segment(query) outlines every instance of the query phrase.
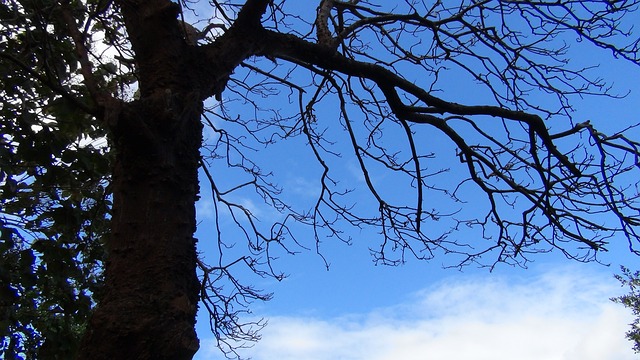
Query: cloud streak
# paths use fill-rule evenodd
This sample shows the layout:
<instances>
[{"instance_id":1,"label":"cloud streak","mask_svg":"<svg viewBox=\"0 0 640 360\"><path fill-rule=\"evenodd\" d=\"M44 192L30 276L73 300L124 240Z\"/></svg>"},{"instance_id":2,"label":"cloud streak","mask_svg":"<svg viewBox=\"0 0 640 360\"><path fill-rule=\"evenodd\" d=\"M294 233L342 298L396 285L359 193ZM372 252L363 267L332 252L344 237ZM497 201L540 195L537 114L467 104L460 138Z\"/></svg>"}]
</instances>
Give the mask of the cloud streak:
<instances>
[{"instance_id":1,"label":"cloud streak","mask_svg":"<svg viewBox=\"0 0 640 360\"><path fill-rule=\"evenodd\" d=\"M358 359L384 360L389 359L424 360L454 359L495 360L507 359L532 360L623 360L635 358L630 343L623 337L632 316L623 308L607 300L619 290L612 279L597 275L557 269L528 279L476 277L470 280L449 280L414 294L406 303L392 307L330 319L290 316L269 317L269 325L264 329L262 341L242 354L257 360L272 360L305 359L309 360ZM197 359L218 359L215 351L209 348L213 344L203 341L203 348Z\"/></svg>"}]
</instances>

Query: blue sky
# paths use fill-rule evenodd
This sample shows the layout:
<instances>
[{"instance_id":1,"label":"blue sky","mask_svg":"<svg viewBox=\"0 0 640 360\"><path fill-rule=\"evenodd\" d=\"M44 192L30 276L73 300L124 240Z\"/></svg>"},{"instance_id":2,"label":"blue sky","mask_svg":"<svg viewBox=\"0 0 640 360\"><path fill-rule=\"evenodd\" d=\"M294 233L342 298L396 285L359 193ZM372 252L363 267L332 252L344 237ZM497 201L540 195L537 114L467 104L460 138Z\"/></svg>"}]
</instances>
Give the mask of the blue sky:
<instances>
[{"instance_id":1,"label":"blue sky","mask_svg":"<svg viewBox=\"0 0 640 360\"><path fill-rule=\"evenodd\" d=\"M269 323L262 333L263 339L252 347L241 351L241 355L258 360L293 359L323 360L327 359L504 359L623 360L636 358L624 334L633 318L628 310L610 302L609 298L625 292L613 277L621 263L638 269L638 258L629 255L625 239L614 239L609 252L600 259L611 266L571 262L557 252L534 256L527 269L500 264L491 272L486 268L466 267L461 270L443 268L451 261L444 256L425 263L411 259L400 267L375 266L367 248L380 239L377 234L361 230L344 228L355 242L350 247L338 241L323 241L320 251L330 265L328 272L322 259L313 249L294 256L283 256L275 262L276 269L288 275L282 282L248 276L246 280L265 291L275 293L273 301L252 304L253 317L267 319ZM589 97L575 100L575 120L590 119L597 128L618 130L640 121L640 87L640 69L618 61L605 60L597 71L622 93L631 89L630 96L621 100ZM318 190L316 180L318 168L307 160L309 149L299 142L294 141L255 154L278 171L273 179L302 204L312 201ZM203 195L198 207L200 249L205 257L215 252L209 240L213 229L212 203L203 182ZM202 313L198 325L201 348L195 359L224 359L208 331L206 314ZM265 223L279 216L254 198L237 198ZM358 186L362 180L350 168L354 166L346 160L339 172L346 183ZM451 88L471 102L482 101L471 92ZM603 53L590 53L577 54L587 60ZM232 171L225 181L236 182ZM460 231L456 237L475 236ZM330 117L330 109L325 109L324 117ZM229 237L238 235L227 231Z\"/></svg>"},{"instance_id":2,"label":"blue sky","mask_svg":"<svg viewBox=\"0 0 640 360\"><path fill-rule=\"evenodd\" d=\"M438 271L416 271L397 274L413 281L416 290L404 293L396 290L393 281L383 280L377 284L393 294L388 297L378 296L367 302L370 288L352 283L348 288L334 275L327 275L332 281L302 285L304 279L291 281L299 285L285 283L281 287L295 287L301 294L285 299L279 296L272 303L256 309L257 314L266 311L270 324L263 330L263 340L243 353L255 359L472 359L635 359L623 335L629 320L628 314L607 299L617 288L608 275L582 268L553 265L541 270L530 269L528 273L518 272L501 275L475 274L444 274ZM203 338L202 348L196 359L222 359L213 341ZM358 297L360 304L337 309L335 303L350 297ZM351 269L369 278L376 273ZM399 302L389 298L402 298ZM393 303L385 307L380 303Z\"/></svg>"},{"instance_id":3,"label":"blue sky","mask_svg":"<svg viewBox=\"0 0 640 360\"><path fill-rule=\"evenodd\" d=\"M636 358L624 334L633 318L628 310L610 302L609 298L624 292L613 276L621 263L637 269L637 258L628 254L624 238L601 258L611 266L570 262L558 253L537 255L528 270L501 264L491 272L485 268L444 269L447 257L439 257L427 263L411 260L399 267L375 266L367 248L370 241L380 240L375 234L353 231L354 244L350 247L340 242L324 241L321 250L331 267L327 272L322 258L313 251L283 257L275 262L277 269L289 275L282 283L253 277L254 286L274 293L274 299L265 303L254 303L251 308L256 318L265 318L270 323L262 332L263 339L251 348L241 351L242 355L258 360L285 359L494 359L578 359L623 360ZM639 116L634 104L640 103L640 95L636 89L627 99L614 102L615 106L605 105L609 100L593 100L589 116L595 122L631 122ZM199 320L201 348L195 359L223 359L208 331L205 314ZM211 230L207 196L198 205L200 225L197 236L205 245ZM312 191L303 168L297 168L296 173L278 179L282 184ZM255 214L270 217L259 203L246 200L245 204L255 209Z\"/></svg>"}]
</instances>

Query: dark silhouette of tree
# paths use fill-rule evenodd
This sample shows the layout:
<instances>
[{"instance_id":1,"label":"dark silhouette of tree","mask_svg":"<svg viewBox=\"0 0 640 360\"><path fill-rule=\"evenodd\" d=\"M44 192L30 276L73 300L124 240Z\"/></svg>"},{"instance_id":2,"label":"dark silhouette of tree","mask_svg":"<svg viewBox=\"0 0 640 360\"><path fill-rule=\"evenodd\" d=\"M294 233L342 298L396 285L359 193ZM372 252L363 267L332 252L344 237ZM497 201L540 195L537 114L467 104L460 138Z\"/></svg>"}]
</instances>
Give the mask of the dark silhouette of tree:
<instances>
[{"instance_id":1,"label":"dark silhouette of tree","mask_svg":"<svg viewBox=\"0 0 640 360\"><path fill-rule=\"evenodd\" d=\"M631 329L626 334L627 339L633 342L633 348L636 353L640 353L640 272L638 271L633 272L629 269L623 266L621 268L622 274L615 275L616 279L620 281L621 285L629 288L629 293L610 299L616 303L621 304L631 310L635 318L634 320L630 325Z\"/></svg>"},{"instance_id":2,"label":"dark silhouette of tree","mask_svg":"<svg viewBox=\"0 0 640 360\"><path fill-rule=\"evenodd\" d=\"M347 227L375 229L381 241L371 250L377 262L395 266L409 257L426 260L446 254L452 266L510 264L525 265L531 255L556 250L578 261L594 261L611 241L627 241L630 250L638 255L640 214L638 203L639 143L628 137L637 124L630 123L607 135L595 129L602 119L573 119L572 98L590 95L616 96L590 59L607 55L638 65L637 1L321 1L314 3L279 0L172 2L168 0L5 0L0 6L1 136L1 287L3 346L4 356L75 357L83 359L190 359L199 347L194 328L197 306L205 306L221 349L231 357L242 342L256 340L262 323L245 323L242 316L251 301L270 298L237 277L241 266L260 276L282 277L271 264L276 257L315 246L328 238L350 242ZM268 168L277 160L259 155L283 142L297 143L317 170L317 195L312 205L300 208ZM199 196L198 171L201 167L211 190L216 218L210 240L219 250L207 264L197 253L195 203ZM251 194L282 214L276 221L262 221L238 197ZM339 168L347 160L353 161L363 185L347 184ZM228 238L223 215L245 238ZM392 180L393 187L379 185L381 176Z\"/></svg>"}]
</instances>

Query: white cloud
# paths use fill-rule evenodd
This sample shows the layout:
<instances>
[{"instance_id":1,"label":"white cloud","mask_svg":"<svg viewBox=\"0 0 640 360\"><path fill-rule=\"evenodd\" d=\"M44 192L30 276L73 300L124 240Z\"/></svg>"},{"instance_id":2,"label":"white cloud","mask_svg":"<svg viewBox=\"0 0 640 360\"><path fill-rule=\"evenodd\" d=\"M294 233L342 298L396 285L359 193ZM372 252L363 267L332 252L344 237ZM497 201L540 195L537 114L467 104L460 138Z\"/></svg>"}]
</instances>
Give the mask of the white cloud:
<instances>
[{"instance_id":1,"label":"white cloud","mask_svg":"<svg viewBox=\"0 0 640 360\"><path fill-rule=\"evenodd\" d=\"M632 316L625 309L607 300L620 291L610 277L555 269L537 277L515 280L475 277L471 280L444 281L438 285L415 294L409 302L394 307L329 319L283 316L271 317L260 342L242 354L255 360L271 360L304 359L308 360L353 359L384 360L388 359L421 360L458 359L489 360L513 359L526 360L623 360L635 358L630 343L623 337ZM203 349L197 359L218 359L209 342L203 342Z\"/></svg>"},{"instance_id":2,"label":"white cloud","mask_svg":"<svg viewBox=\"0 0 640 360\"><path fill-rule=\"evenodd\" d=\"M286 189L291 191L297 195L302 195L306 197L314 198L318 196L320 189L319 182L310 180L306 178L298 176L291 176L288 180L287 184Z\"/></svg>"},{"instance_id":3,"label":"white cloud","mask_svg":"<svg viewBox=\"0 0 640 360\"><path fill-rule=\"evenodd\" d=\"M245 210L260 222L274 222L281 219L281 213L268 205L263 203L257 203L251 199L246 197L235 197L226 200L236 205L232 208L237 218L244 220L245 216L241 211ZM219 212L216 215L216 204L208 191L201 193L201 197L196 203L196 213L198 222L214 220L218 216L225 221L232 222L229 208L223 204L218 205ZM236 206L242 207L241 209Z\"/></svg>"},{"instance_id":4,"label":"white cloud","mask_svg":"<svg viewBox=\"0 0 640 360\"><path fill-rule=\"evenodd\" d=\"M198 221L210 220L215 218L215 206L213 201L210 196L205 194L196 202L196 212Z\"/></svg>"}]
</instances>

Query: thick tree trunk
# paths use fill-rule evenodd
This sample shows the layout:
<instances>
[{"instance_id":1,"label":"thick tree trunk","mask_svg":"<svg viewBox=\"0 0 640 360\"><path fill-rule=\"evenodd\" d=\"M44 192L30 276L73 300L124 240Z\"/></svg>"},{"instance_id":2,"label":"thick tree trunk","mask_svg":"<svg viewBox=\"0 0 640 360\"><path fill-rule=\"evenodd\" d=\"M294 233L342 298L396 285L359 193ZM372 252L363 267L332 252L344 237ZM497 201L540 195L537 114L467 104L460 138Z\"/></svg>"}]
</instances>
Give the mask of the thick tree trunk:
<instances>
[{"instance_id":1,"label":"thick tree trunk","mask_svg":"<svg viewBox=\"0 0 640 360\"><path fill-rule=\"evenodd\" d=\"M195 331L195 319L200 288L196 273L197 254L193 235L196 229L195 208L198 192L199 151L202 141L202 101L211 95L219 96L230 74L239 63L254 53L260 44L256 36L260 26L260 19L270 0L248 0L231 29L210 46L188 46L184 40L177 19L180 9L178 5L168 0L116 0L123 16L135 55L141 99L113 107L105 105L105 123L111 128L113 144L117 153L113 179L114 200L111 237L107 241L106 279L103 293L83 339L78 356L82 360L110 359L139 359L168 360L191 359L199 347Z\"/></svg>"},{"instance_id":2,"label":"thick tree trunk","mask_svg":"<svg viewBox=\"0 0 640 360\"><path fill-rule=\"evenodd\" d=\"M138 67L140 99L114 109L105 106L105 123L110 126L113 143L117 155L113 176L113 205L112 232L106 243L107 255L104 291L81 344L78 358L89 360L147 359L160 360L191 359L199 347L195 329L195 318L198 304L199 284L196 273L195 218L195 204L198 194L199 151L202 140L202 98L194 79L198 76L194 69L190 48L184 42L176 19L177 5L166 0L146 0L141 2L124 1L120 3Z\"/></svg>"},{"instance_id":3,"label":"thick tree trunk","mask_svg":"<svg viewBox=\"0 0 640 360\"><path fill-rule=\"evenodd\" d=\"M115 134L117 153L113 182L114 199L111 237L107 242L108 260L106 266L105 292L91 321L79 355L80 359L190 359L199 347L194 328L198 299L199 283L196 275L195 218L195 203L198 191L197 171L201 139L200 106L197 102L172 99L167 93L167 99L160 97L136 103L132 111L124 111L119 121L121 126Z\"/></svg>"}]
</instances>

